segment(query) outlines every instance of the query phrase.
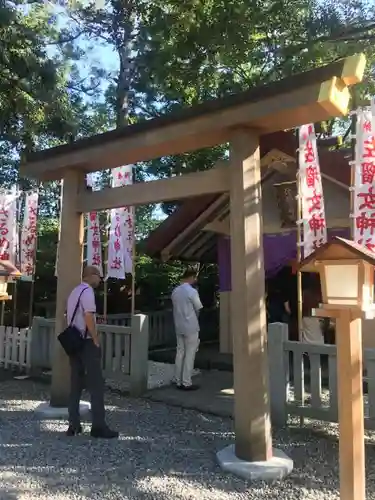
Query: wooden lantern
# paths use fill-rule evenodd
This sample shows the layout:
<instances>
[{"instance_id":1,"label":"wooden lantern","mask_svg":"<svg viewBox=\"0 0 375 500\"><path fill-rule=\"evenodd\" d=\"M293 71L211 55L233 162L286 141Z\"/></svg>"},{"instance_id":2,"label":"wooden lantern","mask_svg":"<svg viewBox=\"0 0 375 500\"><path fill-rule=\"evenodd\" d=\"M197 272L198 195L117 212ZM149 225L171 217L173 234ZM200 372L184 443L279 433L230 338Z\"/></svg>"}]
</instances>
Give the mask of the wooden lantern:
<instances>
[{"instance_id":1,"label":"wooden lantern","mask_svg":"<svg viewBox=\"0 0 375 500\"><path fill-rule=\"evenodd\" d=\"M1 276L0 279L0 300L3 298L8 298L7 290L8 282L8 278L6 277Z\"/></svg>"},{"instance_id":2,"label":"wooden lantern","mask_svg":"<svg viewBox=\"0 0 375 500\"><path fill-rule=\"evenodd\" d=\"M300 271L319 272L321 280L323 301L319 308L314 311L316 316L332 317L336 319L337 368L338 384L338 407L340 438L339 446L340 476L340 500L365 500L365 467L363 394L362 329L361 322L363 317L374 317L374 277L375 255L352 241L336 237L330 242L320 247L300 264Z\"/></svg>"},{"instance_id":3,"label":"wooden lantern","mask_svg":"<svg viewBox=\"0 0 375 500\"><path fill-rule=\"evenodd\" d=\"M19 270L12 264L8 261L0 261L0 301L11 300L12 297L8 295L7 289L8 285L9 279L18 279L22 276Z\"/></svg>"},{"instance_id":4,"label":"wooden lantern","mask_svg":"<svg viewBox=\"0 0 375 500\"><path fill-rule=\"evenodd\" d=\"M371 313L374 309L374 277L375 255L352 241L336 236L332 241L320 247L300 264L300 271L319 272L321 281L323 303L321 307L326 310L349 309L358 313L363 312Z\"/></svg>"}]
</instances>

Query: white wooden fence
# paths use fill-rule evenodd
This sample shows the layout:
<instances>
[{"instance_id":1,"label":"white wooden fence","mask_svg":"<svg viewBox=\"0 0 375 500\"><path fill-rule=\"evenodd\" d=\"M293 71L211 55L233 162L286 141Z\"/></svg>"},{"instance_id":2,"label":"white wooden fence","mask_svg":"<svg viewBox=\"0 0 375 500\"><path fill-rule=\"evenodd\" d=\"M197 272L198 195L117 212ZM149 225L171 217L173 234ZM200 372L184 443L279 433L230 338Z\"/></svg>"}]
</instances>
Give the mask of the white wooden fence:
<instances>
[{"instance_id":1,"label":"white wooden fence","mask_svg":"<svg viewBox=\"0 0 375 500\"><path fill-rule=\"evenodd\" d=\"M22 370L30 368L31 364L30 356L31 350L30 351L31 339L31 329L20 329L13 327L0 326L0 366L6 369L18 369Z\"/></svg>"},{"instance_id":2,"label":"white wooden fence","mask_svg":"<svg viewBox=\"0 0 375 500\"><path fill-rule=\"evenodd\" d=\"M147 390L148 374L148 317L139 313L131 318L131 325L125 326L102 324L98 324L98 332L100 336L102 355L102 367L104 375L107 379L120 379L122 387L126 387L132 395L139 395ZM55 320L38 317L34 317L32 327L32 340L30 344L30 369L34 371L48 370L52 368L56 347Z\"/></svg>"},{"instance_id":3,"label":"white wooden fence","mask_svg":"<svg viewBox=\"0 0 375 500\"><path fill-rule=\"evenodd\" d=\"M313 419L334 422L338 422L338 407L336 345L317 345L288 341L288 328L286 324L275 323L268 326L268 342L271 414L273 424L281 426L287 425L289 415L299 416L303 422L304 417ZM375 429L375 349L364 349L365 413L365 426L369 429Z\"/></svg>"},{"instance_id":4,"label":"white wooden fence","mask_svg":"<svg viewBox=\"0 0 375 500\"><path fill-rule=\"evenodd\" d=\"M101 338L102 360L103 373L107 379L118 380L122 388L127 388L132 395L139 395L147 390L148 374L148 318L142 314L133 316L130 326L106 325L98 325L98 332ZM29 372L39 372L52 369L57 342L55 332L55 320L38 317L34 317L31 329L22 329L0 326L0 366L6 369L16 369Z\"/></svg>"},{"instance_id":5,"label":"white wooden fence","mask_svg":"<svg viewBox=\"0 0 375 500\"><path fill-rule=\"evenodd\" d=\"M172 310L164 310L149 312L147 314L149 325L149 348L154 348L174 346L176 342L173 320L173 315ZM112 314L107 316L105 324L110 325L124 326L128 327L131 323L131 314ZM97 320L98 324L104 324L104 318L98 314Z\"/></svg>"},{"instance_id":6,"label":"white wooden fence","mask_svg":"<svg viewBox=\"0 0 375 500\"><path fill-rule=\"evenodd\" d=\"M168 347L175 347L176 343L176 338L174 326L172 309L165 309L165 310L145 312L149 320L149 349L154 349ZM200 335L201 341L212 340L218 339L219 335L219 308L213 308L211 309L204 309L200 315L199 321L201 330ZM129 326L131 321L131 314L111 314L107 316L105 323L113 325ZM104 323L103 316L97 316L98 323Z\"/></svg>"}]
</instances>

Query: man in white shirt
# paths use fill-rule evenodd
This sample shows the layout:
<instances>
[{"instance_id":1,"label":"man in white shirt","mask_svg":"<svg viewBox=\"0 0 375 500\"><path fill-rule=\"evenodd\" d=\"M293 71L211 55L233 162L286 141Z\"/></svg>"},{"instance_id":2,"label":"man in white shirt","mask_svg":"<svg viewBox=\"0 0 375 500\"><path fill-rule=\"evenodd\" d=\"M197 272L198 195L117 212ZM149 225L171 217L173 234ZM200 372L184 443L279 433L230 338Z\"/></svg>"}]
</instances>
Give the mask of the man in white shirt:
<instances>
[{"instance_id":1,"label":"man in white shirt","mask_svg":"<svg viewBox=\"0 0 375 500\"><path fill-rule=\"evenodd\" d=\"M192 375L194 367L195 358L199 345L199 323L198 318L199 312L203 307L199 297L198 291L192 286L196 281L197 277L195 272L190 271L186 271L183 276L181 284L175 288L172 294L172 298L174 322L177 340L177 348L175 364L175 383L179 389L189 391L198 389L199 387L192 384Z\"/></svg>"}]
</instances>

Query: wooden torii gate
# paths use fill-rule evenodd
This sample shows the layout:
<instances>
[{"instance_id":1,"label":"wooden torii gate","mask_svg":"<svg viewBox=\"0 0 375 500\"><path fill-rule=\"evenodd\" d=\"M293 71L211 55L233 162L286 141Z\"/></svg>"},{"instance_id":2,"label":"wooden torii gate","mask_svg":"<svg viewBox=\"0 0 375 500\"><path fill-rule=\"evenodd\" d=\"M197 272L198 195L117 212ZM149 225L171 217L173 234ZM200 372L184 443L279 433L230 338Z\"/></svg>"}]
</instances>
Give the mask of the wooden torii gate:
<instances>
[{"instance_id":1,"label":"wooden torii gate","mask_svg":"<svg viewBox=\"0 0 375 500\"><path fill-rule=\"evenodd\" d=\"M78 141L74 143L31 154L20 168L21 175L42 181L63 179L63 198L58 268L56 323L56 334L63 330L65 305L68 293L80 282L83 248L83 214L90 211L176 200L205 194L230 192L231 264L232 268L231 329L234 334L234 368L236 457L249 461L269 460L272 456L268 391L268 367L266 345L266 321L265 316L259 140L260 135L347 114L350 95L348 87L361 81L365 67L365 56L360 54L349 57L320 68L238 94L206 102L172 115L168 115ZM230 160L228 166L166 179L92 192L85 189L85 173L187 152L228 142L230 146ZM53 368L51 399L52 406L66 406L69 388L68 362L60 347Z\"/></svg>"}]
</instances>

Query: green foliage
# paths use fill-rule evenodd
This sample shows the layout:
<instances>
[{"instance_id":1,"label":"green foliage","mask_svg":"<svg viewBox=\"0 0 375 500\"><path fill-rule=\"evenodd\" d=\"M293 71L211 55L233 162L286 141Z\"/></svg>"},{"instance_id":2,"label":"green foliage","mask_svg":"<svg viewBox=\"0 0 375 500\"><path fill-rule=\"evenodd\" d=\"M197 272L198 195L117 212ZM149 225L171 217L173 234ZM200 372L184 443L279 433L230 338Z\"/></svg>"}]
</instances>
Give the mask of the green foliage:
<instances>
[{"instance_id":1,"label":"green foliage","mask_svg":"<svg viewBox=\"0 0 375 500\"><path fill-rule=\"evenodd\" d=\"M35 298L36 303L46 300L50 301L55 298L50 293L55 289L56 281L55 274L56 250L58 241L59 223L59 219L41 218L40 217L38 225L38 241L36 267Z\"/></svg>"},{"instance_id":2,"label":"green foliage","mask_svg":"<svg viewBox=\"0 0 375 500\"><path fill-rule=\"evenodd\" d=\"M173 0L135 1L107 0L104 9L99 10L79 4L75 9L56 9L41 1L0 1L0 185L9 186L18 181L21 188L35 187L30 181L18 178L18 163L25 152L48 147L170 112L183 107L265 83L333 61L340 57L364 51L368 59L366 80L358 87L358 99L375 93L373 75L375 55L373 44L375 36L374 1L356 0L287 0L186 0L180 3ZM137 302L157 308L178 281L184 265L178 262L169 264L155 263L142 254L142 240L157 224L153 207L137 207L137 285L142 290ZM60 182L40 185L41 215L37 271L38 279L35 285L36 301L53 300L55 285L54 270L58 223ZM211 168L217 161L227 155L227 145L181 155L168 157L137 165L136 174L137 182ZM208 300L214 301L217 288L216 266L203 266L200 273L200 286ZM112 308L121 311L128 307L129 284L110 282ZM115 68L97 58L96 50L105 47L115 55ZM101 186L108 185L108 172L103 172L100 181ZM162 208L169 214L176 206L166 203Z\"/></svg>"}]
</instances>

